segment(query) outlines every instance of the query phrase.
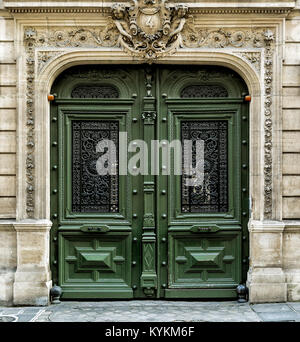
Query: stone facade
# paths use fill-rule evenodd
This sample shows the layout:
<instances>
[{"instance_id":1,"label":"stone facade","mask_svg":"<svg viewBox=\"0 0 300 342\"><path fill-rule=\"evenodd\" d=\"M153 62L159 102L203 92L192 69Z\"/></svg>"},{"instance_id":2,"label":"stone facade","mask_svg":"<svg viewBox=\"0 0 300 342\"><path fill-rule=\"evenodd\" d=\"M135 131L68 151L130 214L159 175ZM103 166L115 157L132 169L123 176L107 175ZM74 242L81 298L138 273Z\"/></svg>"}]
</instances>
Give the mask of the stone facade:
<instances>
[{"instance_id":1,"label":"stone facade","mask_svg":"<svg viewBox=\"0 0 300 342\"><path fill-rule=\"evenodd\" d=\"M0 304L31 305L46 305L49 301L49 290L52 286L49 259L50 201L48 104L47 96L56 77L64 70L71 66L86 63L142 63L181 63L222 65L234 69L244 78L252 96L250 108L250 176L251 218L249 222L250 244L250 268L248 274L248 284L251 302L300 301L300 113L300 1L252 1L240 3L233 1L205 1L181 1L166 37L159 37L162 48L158 51L149 48L146 54L139 51L134 42L122 39L126 33L122 10L115 5L120 2L75 1L63 2L40 1L38 6L32 1L3 1L0 7L0 248ZM177 34L178 38L170 44L167 40L172 32Z\"/></svg>"}]
</instances>

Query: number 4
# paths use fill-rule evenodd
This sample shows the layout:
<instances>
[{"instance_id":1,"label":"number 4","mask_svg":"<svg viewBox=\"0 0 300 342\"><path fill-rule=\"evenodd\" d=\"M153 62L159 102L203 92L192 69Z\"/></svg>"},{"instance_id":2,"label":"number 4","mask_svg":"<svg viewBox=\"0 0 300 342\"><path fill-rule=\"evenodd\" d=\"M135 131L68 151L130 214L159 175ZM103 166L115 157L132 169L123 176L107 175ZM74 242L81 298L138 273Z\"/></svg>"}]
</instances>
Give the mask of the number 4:
<instances>
[{"instance_id":1,"label":"number 4","mask_svg":"<svg viewBox=\"0 0 300 342\"><path fill-rule=\"evenodd\" d=\"M149 16L146 22L146 26L147 26L151 28L153 27L152 18L152 16Z\"/></svg>"}]
</instances>

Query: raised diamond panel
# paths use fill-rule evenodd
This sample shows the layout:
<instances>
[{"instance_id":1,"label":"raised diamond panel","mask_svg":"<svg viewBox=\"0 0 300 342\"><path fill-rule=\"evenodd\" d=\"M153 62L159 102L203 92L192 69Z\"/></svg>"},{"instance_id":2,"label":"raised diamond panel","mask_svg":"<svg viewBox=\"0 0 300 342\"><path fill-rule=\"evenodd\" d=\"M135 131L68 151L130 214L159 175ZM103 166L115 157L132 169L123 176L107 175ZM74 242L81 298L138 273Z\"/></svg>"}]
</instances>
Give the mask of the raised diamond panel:
<instances>
[{"instance_id":1,"label":"raised diamond panel","mask_svg":"<svg viewBox=\"0 0 300 342\"><path fill-rule=\"evenodd\" d=\"M116 252L114 247L109 250L101 247L95 250L87 249L83 250L77 249L77 256L78 254L77 263L77 271L82 270L93 270L96 268L102 271L108 271L115 272L115 266L112 261L112 257Z\"/></svg>"},{"instance_id":2,"label":"raised diamond panel","mask_svg":"<svg viewBox=\"0 0 300 342\"><path fill-rule=\"evenodd\" d=\"M213 287L222 285L238 284L240 277L240 257L239 250L240 236L240 232L226 232L222 231L211 235L205 234L171 233L169 239L170 252L169 253L170 262L169 275L169 288L190 288Z\"/></svg>"},{"instance_id":3,"label":"raised diamond panel","mask_svg":"<svg viewBox=\"0 0 300 342\"><path fill-rule=\"evenodd\" d=\"M62 264L60 276L62 287L79 285L83 290L86 286L94 290L104 288L110 289L112 285L115 289L119 288L129 287L131 280L130 276L131 262L131 233L114 232L102 234L96 234L73 232L65 232L59 234L60 244L60 254L59 259Z\"/></svg>"},{"instance_id":4,"label":"raised diamond panel","mask_svg":"<svg viewBox=\"0 0 300 342\"><path fill-rule=\"evenodd\" d=\"M210 250L205 250L200 247L191 248L187 247L186 246L185 250L189 257L188 258L191 262L190 269L199 271L205 269L214 269L214 271L218 270L222 270L223 272L222 265L222 259L223 249L222 247L219 251L215 249ZM189 273L190 270L185 271Z\"/></svg>"}]
</instances>

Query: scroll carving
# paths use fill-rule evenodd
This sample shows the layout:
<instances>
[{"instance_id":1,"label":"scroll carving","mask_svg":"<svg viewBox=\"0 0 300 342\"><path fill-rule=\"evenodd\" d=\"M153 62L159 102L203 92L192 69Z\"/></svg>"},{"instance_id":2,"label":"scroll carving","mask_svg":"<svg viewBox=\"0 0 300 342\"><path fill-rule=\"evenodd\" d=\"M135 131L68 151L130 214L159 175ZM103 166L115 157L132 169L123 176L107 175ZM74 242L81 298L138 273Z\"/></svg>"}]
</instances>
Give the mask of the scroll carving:
<instances>
[{"instance_id":1,"label":"scroll carving","mask_svg":"<svg viewBox=\"0 0 300 342\"><path fill-rule=\"evenodd\" d=\"M120 34L119 44L132 55L142 57L149 61L174 51L177 47L181 46L181 31L183 30L188 14L188 7L182 4L174 5L170 5L167 0L132 0L132 6L127 7L123 4L114 4L112 7L112 18Z\"/></svg>"}]
</instances>

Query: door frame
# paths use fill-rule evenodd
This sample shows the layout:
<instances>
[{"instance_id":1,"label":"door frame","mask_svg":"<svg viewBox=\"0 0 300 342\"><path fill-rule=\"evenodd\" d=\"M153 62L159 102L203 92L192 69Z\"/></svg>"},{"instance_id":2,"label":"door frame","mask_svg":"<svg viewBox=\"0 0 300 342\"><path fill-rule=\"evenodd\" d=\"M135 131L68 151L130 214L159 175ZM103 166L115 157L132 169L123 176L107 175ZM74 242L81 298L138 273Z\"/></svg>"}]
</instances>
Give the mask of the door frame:
<instances>
[{"instance_id":1,"label":"door frame","mask_svg":"<svg viewBox=\"0 0 300 342\"><path fill-rule=\"evenodd\" d=\"M172 141L174 138L176 128L179 129L178 122L180 116L192 119L193 115L186 116L186 104L189 103L189 112L200 113L204 113L208 119L211 113L216 113L221 118L233 113L233 112L241 118L236 118L236 122L240 122L235 130L236 137L232 137L235 144L238 140L241 144L233 149L240 154L241 160L246 167L240 169L241 181L240 190L237 190L240 197L236 200L235 209L241 211L241 217L240 217L242 228L240 245L242 249L241 258L241 283L246 283L249 263L249 237L248 226L249 218L251 213L249 209L249 169L252 165L249 165L249 103L245 102L243 97L212 99L207 98L199 99L191 99L187 100L174 97L175 91L168 96L169 92L165 88L157 90L158 105L157 132L161 132L156 139L166 139ZM187 233L187 229L194 225L200 225L207 226L210 220L209 215L203 215L199 221L199 214L193 219L189 216L182 214L178 214L179 218L176 213L176 208L172 209L174 200L178 202L178 196L179 192L174 192L175 186L171 184L173 181L172 175L166 178L159 176L156 195L157 199L157 244L163 253L157 253L157 265L161 265L164 267L158 266L158 278L163 287L157 291L163 294L164 298L222 298L235 296L235 288L228 288L221 297L218 291L209 288L203 289L183 289L167 288L169 281L167 268L163 266L167 262L168 266L171 261L170 254L167 250L166 243L168 237L163 231L170 231L171 235ZM237 224L238 220L238 214L229 221L229 217L224 218L224 214L219 214L218 224ZM178 90L191 83L186 80L178 82L181 84L176 86ZM168 189L168 196L161 195L164 189ZM167 201L161 203L159 199L167 197ZM242 194L242 188L247 188L246 192ZM167 212L167 219L162 216ZM227 80L219 83L225 85ZM179 69L184 65L178 64ZM215 215L214 215L213 221L217 220ZM227 162L231 162L229 156ZM171 159L171 165L173 165L173 159ZM162 127L167 124L167 128ZM182 225L186 226L182 230ZM168 246L170 250L170 242ZM240 200L241 203L237 205Z\"/></svg>"},{"instance_id":2,"label":"door frame","mask_svg":"<svg viewBox=\"0 0 300 342\"><path fill-rule=\"evenodd\" d=\"M93 109L93 104L101 105L101 100L83 100L87 106L81 105L82 101L78 100L64 100L57 99L52 107L52 112L54 116L58 116L61 111L72 116L73 110L80 112L83 110L88 110L89 116L95 114L98 110ZM226 105L227 112L228 111L236 109L238 105L241 105L244 113L248 112L242 98L236 99L229 98L219 100L199 99L191 101L194 107L201 104L206 106L206 108L201 109L202 112L217 111L224 113L226 116L226 110L217 107ZM162 284L157 289L157 299L169 293L170 298L176 298L177 294L174 294L174 291L165 290L167 281L165 272L166 268L160 268L159 265L165 263L161 260L169 257L163 254L168 254L160 244L159 242L162 238L158 227L156 231L157 237L157 250L156 252L157 264L158 284ZM248 255L248 232L247 230L248 214L244 216L243 225L243 250L243 260L247 260L243 265L242 278L242 282L246 281ZM202 290L195 290L183 296L188 297L206 297L220 297L215 291L209 291L205 295ZM104 109L106 109L113 106L118 113L116 105L125 104L129 105L133 103L133 100L125 100L121 99L109 104L105 104ZM54 256L55 252L53 252L56 248L51 248L51 266L54 278L57 273L57 266L58 262ZM156 217L157 227L161 226L162 207L158 206L156 207L157 213ZM159 182L156 185L156 198L158 199L160 193ZM176 104L176 100L168 100L169 104L171 104L170 110L172 111L172 102ZM157 132L159 132L158 121L162 119L159 117L155 128ZM228 296L232 297L235 290L228 291ZM53 228L51 236L52 234L51 245L55 244L53 233ZM175 106L174 110L179 112L183 110ZM53 137L54 140L62 139L62 136L58 137ZM60 180L63 176L61 172L60 172ZM169 124L168 131L170 131L171 127ZM51 163L56 163L52 158ZM247 129L247 141L248 139L248 127ZM248 163L248 154L247 156L247 165ZM248 180L246 186L248 189ZM211 107L214 102L215 106ZM157 112L161 112L160 108ZM221 297L226 297L226 294ZM248 122L248 115L247 117L247 124ZM103 104L106 102L104 99ZM159 135L159 141L161 138Z\"/></svg>"},{"instance_id":3,"label":"door frame","mask_svg":"<svg viewBox=\"0 0 300 342\"><path fill-rule=\"evenodd\" d=\"M265 88L260 76L251 65L232 51L217 50L212 54L211 50L200 49L188 52L178 51L174 55L163 58L157 64L173 64L178 63L182 64L211 65L224 66L234 70L243 78L247 85L250 94L254 94L249 110L250 138L250 183L249 188L251 200L251 218L248 223L249 229L256 229L259 234L265 228L275 233L282 231L283 227L280 221L273 221L271 225L266 225L260 221L264 216L264 164L263 153L256 153L263 150L264 134L263 107L262 96ZM36 140L35 156L38 161L35 171L36 194L35 209L35 217L42 219L32 223L49 237L49 224L51 227L50 206L50 126L45 124L50 118L50 108L47 97L51 90L51 86L58 75L64 70L76 65L88 64L107 64L108 59L114 64L124 63L133 65L140 63L134 61L123 52L119 51L113 52L109 49L96 50L91 49L76 51L66 51L57 57L50 60L40 73L35 82L36 87L35 104L41 114L36 117L36 129L40 130ZM49 249L45 249L45 260L47 260L48 270L45 274L48 280L52 278L49 268L50 264ZM253 251L253 244L261 235L254 232L250 237L250 258ZM275 149L273 156L275 160L280 159L280 149ZM276 213L281 213L279 206L281 201L276 201L274 209ZM274 185L273 192L274 196L280 196L279 188ZM273 140L277 142L279 131L274 130ZM251 285L251 267L246 281ZM274 110L273 117L277 118L280 113ZM20 146L24 144L24 140L20 139ZM21 119L20 125L26 126ZM280 238L280 234L276 234L276 238ZM38 186L42 181L43 187ZM22 189L24 184L19 183ZM22 218L22 209L19 213ZM276 174L281 172L277 169Z\"/></svg>"}]
</instances>

